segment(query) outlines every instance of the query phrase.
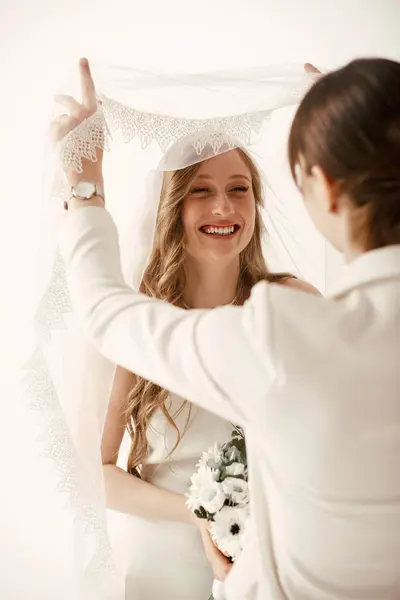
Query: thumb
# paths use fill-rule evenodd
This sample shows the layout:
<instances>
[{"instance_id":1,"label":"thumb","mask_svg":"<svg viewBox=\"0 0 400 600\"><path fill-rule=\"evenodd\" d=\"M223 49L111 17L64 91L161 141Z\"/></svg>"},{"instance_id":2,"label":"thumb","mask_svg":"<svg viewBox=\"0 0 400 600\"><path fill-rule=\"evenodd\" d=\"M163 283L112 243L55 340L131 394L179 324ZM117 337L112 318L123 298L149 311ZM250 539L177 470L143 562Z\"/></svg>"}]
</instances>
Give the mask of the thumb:
<instances>
[{"instance_id":1,"label":"thumb","mask_svg":"<svg viewBox=\"0 0 400 600\"><path fill-rule=\"evenodd\" d=\"M63 139L75 126L77 122L76 119L66 114L62 114L53 121L50 128L50 135L53 143L57 143Z\"/></svg>"},{"instance_id":2,"label":"thumb","mask_svg":"<svg viewBox=\"0 0 400 600\"><path fill-rule=\"evenodd\" d=\"M309 63L305 63L304 68L305 72L310 74L317 75L322 75L322 72L316 67L313 64Z\"/></svg>"}]
</instances>

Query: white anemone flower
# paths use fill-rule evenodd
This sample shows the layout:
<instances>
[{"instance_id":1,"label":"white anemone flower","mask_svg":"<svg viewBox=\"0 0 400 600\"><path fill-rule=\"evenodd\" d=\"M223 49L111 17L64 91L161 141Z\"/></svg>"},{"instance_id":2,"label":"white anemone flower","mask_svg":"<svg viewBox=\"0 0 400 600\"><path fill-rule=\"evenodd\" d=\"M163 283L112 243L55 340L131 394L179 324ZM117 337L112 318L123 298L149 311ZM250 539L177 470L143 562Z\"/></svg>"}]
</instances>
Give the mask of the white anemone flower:
<instances>
[{"instance_id":1,"label":"white anemone flower","mask_svg":"<svg viewBox=\"0 0 400 600\"><path fill-rule=\"evenodd\" d=\"M226 497L221 484L217 481L219 476L219 471L204 465L201 465L198 470L191 478L191 484L188 495L187 506L193 511L203 508L209 513L214 514L221 509L224 504Z\"/></svg>"},{"instance_id":2,"label":"white anemone flower","mask_svg":"<svg viewBox=\"0 0 400 600\"><path fill-rule=\"evenodd\" d=\"M211 482L207 487L203 487L200 491L191 489L187 497L186 505L192 512L203 509L209 514L214 515L222 508L226 500L226 496L223 490L222 485L218 482Z\"/></svg>"},{"instance_id":3,"label":"white anemone flower","mask_svg":"<svg viewBox=\"0 0 400 600\"><path fill-rule=\"evenodd\" d=\"M223 490L222 485L218 482L214 482L206 488L204 488L201 497L202 505L207 512L213 515L222 509L226 499L226 496Z\"/></svg>"},{"instance_id":4,"label":"white anemone flower","mask_svg":"<svg viewBox=\"0 0 400 600\"><path fill-rule=\"evenodd\" d=\"M210 525L210 533L215 543L222 552L230 556L232 560L236 560L242 550L244 536L249 517L249 513L247 509L243 508L224 506L215 516L213 521Z\"/></svg>"}]
</instances>

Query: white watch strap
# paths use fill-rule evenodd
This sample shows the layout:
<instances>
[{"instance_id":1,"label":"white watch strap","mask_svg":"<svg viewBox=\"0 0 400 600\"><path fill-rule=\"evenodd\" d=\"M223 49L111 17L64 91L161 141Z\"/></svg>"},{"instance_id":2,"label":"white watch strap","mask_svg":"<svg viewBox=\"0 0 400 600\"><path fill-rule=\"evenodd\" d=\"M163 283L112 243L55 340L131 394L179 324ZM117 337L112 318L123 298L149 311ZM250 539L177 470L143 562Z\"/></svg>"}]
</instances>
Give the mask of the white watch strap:
<instances>
[{"instance_id":1,"label":"white watch strap","mask_svg":"<svg viewBox=\"0 0 400 600\"><path fill-rule=\"evenodd\" d=\"M212 596L213 600L226 600L226 597L224 591L224 582L222 582L216 579L214 579L212 589Z\"/></svg>"}]
</instances>

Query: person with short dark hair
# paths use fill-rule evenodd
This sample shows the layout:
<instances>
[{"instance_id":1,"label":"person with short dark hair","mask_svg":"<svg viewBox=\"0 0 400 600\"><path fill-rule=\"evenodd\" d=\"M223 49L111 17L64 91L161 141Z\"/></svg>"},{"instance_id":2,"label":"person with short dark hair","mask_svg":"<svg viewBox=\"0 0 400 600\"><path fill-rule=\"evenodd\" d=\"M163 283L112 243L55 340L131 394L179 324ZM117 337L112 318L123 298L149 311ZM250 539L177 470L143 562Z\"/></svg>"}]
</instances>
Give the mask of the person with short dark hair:
<instances>
[{"instance_id":1,"label":"person with short dark hair","mask_svg":"<svg viewBox=\"0 0 400 600\"><path fill-rule=\"evenodd\" d=\"M325 238L344 254L348 264L344 281L332 296L324 298L267 282L257 283L245 305L189 311L135 293L125 284L121 271L116 230L101 198L73 199L60 240L73 300L90 337L105 356L127 369L245 428L247 440L253 526L245 549L226 580L225 590L228 600L396 600L400 594L400 63L383 59L360 59L319 79L306 94L294 119L288 144L292 172L314 223Z\"/></svg>"}]
</instances>

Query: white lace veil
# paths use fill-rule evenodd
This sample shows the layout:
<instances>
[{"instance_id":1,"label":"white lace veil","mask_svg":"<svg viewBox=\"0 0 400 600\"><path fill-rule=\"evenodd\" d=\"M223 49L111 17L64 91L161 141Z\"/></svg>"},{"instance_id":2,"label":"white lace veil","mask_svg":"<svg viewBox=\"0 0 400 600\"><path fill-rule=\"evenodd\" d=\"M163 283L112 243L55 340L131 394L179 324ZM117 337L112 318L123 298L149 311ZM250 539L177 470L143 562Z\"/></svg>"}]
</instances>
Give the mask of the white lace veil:
<instances>
[{"instance_id":1,"label":"white lace veil","mask_svg":"<svg viewBox=\"0 0 400 600\"><path fill-rule=\"evenodd\" d=\"M96 146L105 146L104 173L107 206L114 218L120 233L122 258L125 276L131 287L138 288L152 246L163 171L179 169L240 145L262 170L265 192L264 216L266 225L265 253L272 271L290 271L314 284L323 291L327 275L326 246L310 223L289 174L286 156L287 133L293 111L311 82L301 65L260 68L244 72L227 72L205 75L170 76L139 72L133 69L101 68L91 65L100 104L97 113L66 137L58 150L58 160L50 159L43 211L43 242L40 257L38 305L35 320L37 345L33 355L24 367L23 386L26 407L33 411L39 432L38 440L43 456L49 460L55 490L66 495L73 531L78 599L120 598L122 577L116 568L107 530L100 450L100 443L115 366L101 356L82 336L71 309L63 262L56 250L57 230L65 215L62 201L70 195L63 178L62 163L79 171L82 157L94 159ZM77 78L66 83L63 92L79 98Z\"/></svg>"}]
</instances>

